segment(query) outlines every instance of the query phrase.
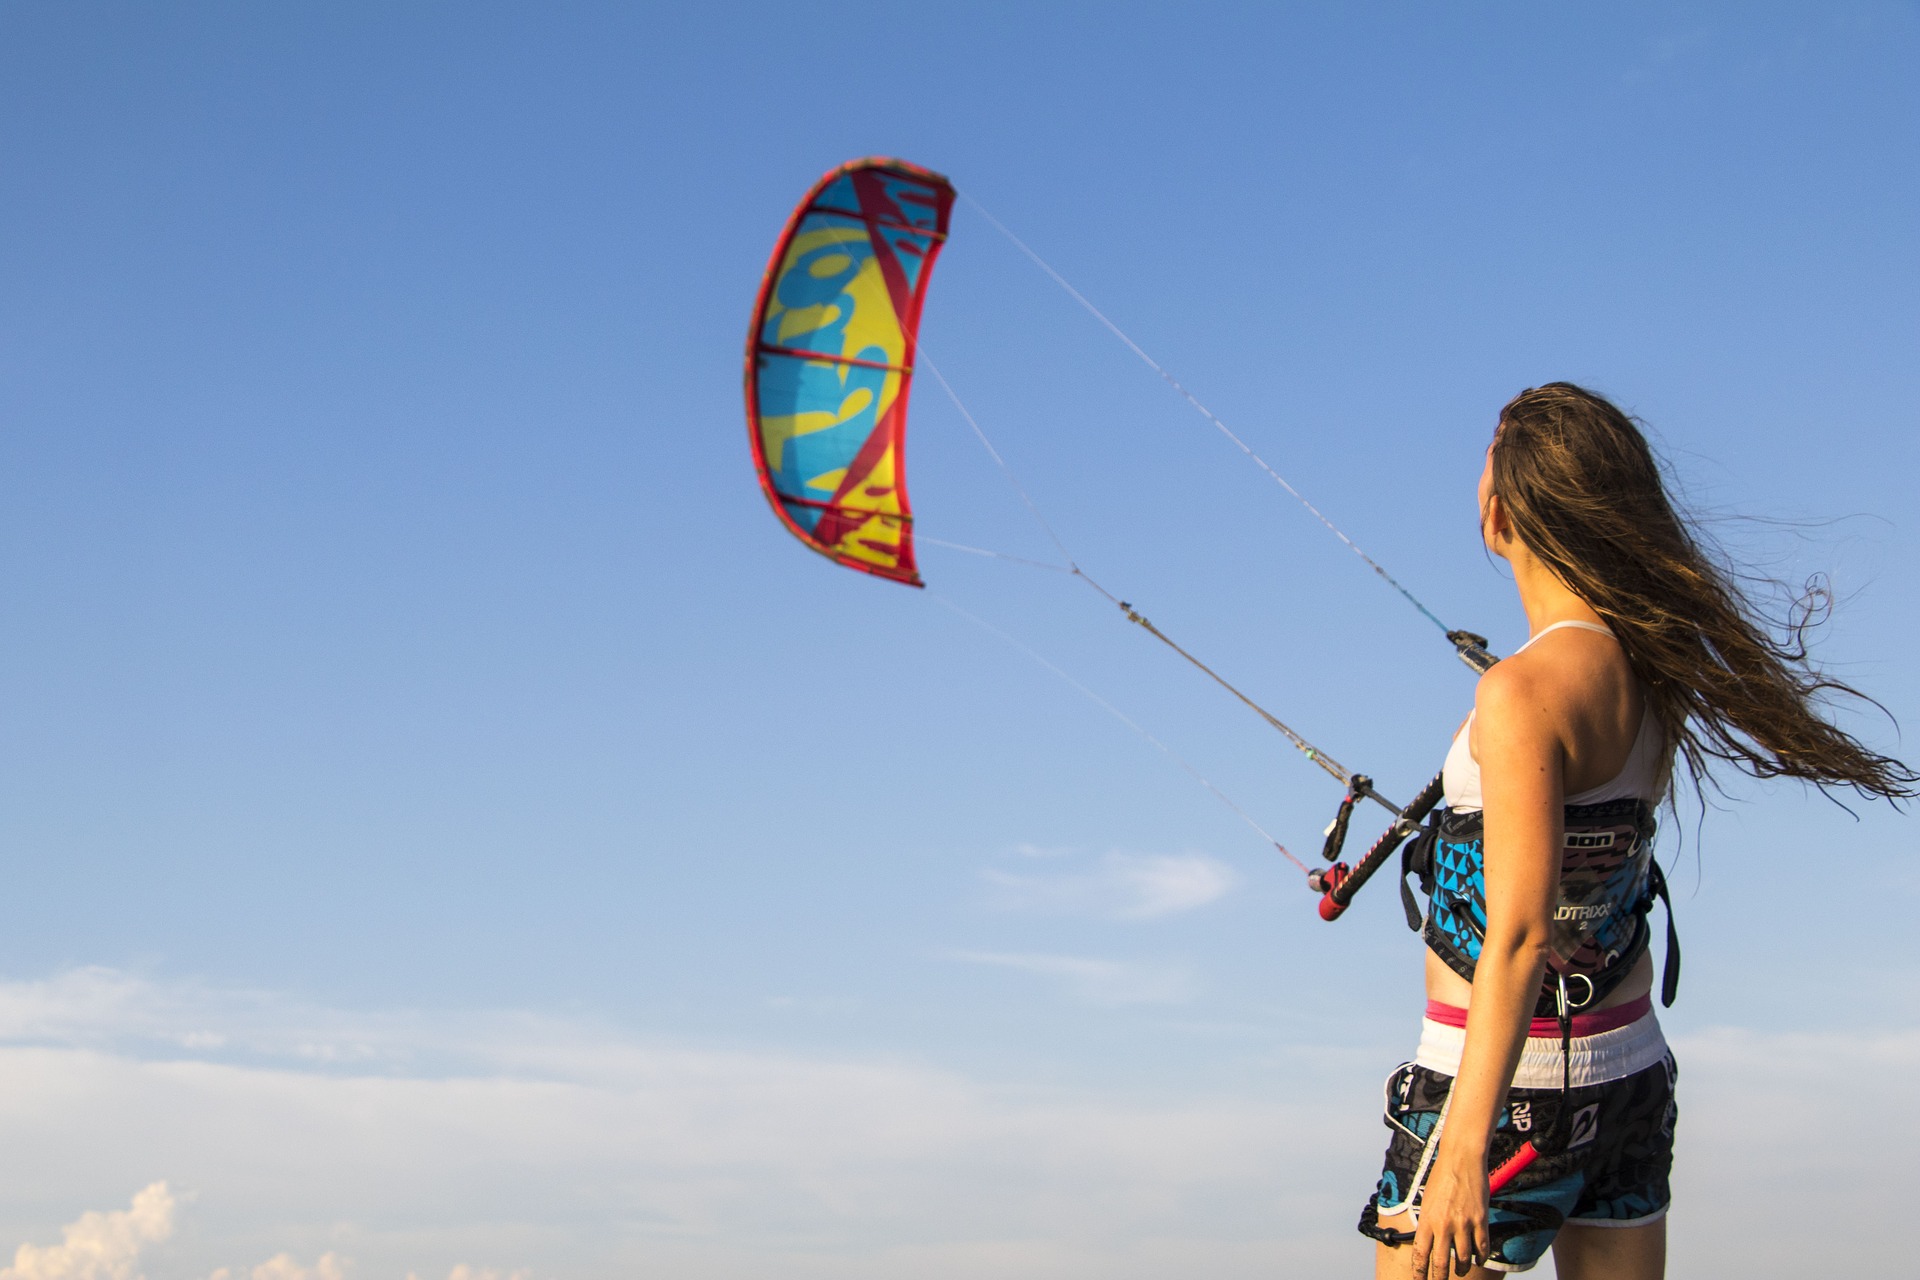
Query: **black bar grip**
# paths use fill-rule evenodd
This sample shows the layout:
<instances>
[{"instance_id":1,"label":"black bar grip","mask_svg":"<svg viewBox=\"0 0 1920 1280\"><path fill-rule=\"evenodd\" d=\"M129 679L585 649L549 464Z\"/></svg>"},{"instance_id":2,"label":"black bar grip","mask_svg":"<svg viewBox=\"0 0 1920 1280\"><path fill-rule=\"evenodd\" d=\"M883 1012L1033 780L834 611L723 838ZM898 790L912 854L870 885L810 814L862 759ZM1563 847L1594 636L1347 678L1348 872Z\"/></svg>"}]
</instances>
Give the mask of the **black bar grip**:
<instances>
[{"instance_id":1,"label":"black bar grip","mask_svg":"<svg viewBox=\"0 0 1920 1280\"><path fill-rule=\"evenodd\" d=\"M1379 838L1361 861L1329 889L1320 906L1321 918L1331 921L1343 913L1353 896L1419 826L1441 799L1444 791L1444 774L1436 774Z\"/></svg>"}]
</instances>

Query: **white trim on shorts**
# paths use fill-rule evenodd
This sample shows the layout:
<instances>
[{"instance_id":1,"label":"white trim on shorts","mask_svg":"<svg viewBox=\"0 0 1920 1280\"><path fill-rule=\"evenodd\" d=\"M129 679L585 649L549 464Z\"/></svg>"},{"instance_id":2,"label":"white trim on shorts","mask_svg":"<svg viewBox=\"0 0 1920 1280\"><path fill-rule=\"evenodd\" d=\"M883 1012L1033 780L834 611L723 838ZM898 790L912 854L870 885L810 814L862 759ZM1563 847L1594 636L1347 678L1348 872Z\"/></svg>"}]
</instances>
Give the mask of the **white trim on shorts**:
<instances>
[{"instance_id":1,"label":"white trim on shorts","mask_svg":"<svg viewBox=\"0 0 1920 1280\"><path fill-rule=\"evenodd\" d=\"M1669 1050L1655 1013L1651 1010L1629 1025L1588 1036L1572 1038L1569 1060L1572 1087L1578 1088L1626 1078L1663 1061ZM1562 1048L1558 1037L1529 1037L1510 1085L1515 1088L1558 1090L1563 1084ZM1414 1059L1415 1064L1448 1077L1457 1076L1465 1044L1466 1029L1423 1018L1422 1036Z\"/></svg>"}]
</instances>

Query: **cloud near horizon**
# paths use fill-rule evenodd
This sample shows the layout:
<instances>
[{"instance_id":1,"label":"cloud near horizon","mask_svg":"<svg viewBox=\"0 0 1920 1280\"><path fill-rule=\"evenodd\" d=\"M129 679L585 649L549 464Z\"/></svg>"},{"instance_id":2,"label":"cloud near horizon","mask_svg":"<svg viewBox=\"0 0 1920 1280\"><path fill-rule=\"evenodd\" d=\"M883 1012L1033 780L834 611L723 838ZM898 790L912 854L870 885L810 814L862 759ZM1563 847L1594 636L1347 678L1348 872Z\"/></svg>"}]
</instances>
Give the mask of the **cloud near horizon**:
<instances>
[{"instance_id":1,"label":"cloud near horizon","mask_svg":"<svg viewBox=\"0 0 1920 1280\"><path fill-rule=\"evenodd\" d=\"M1228 863L1204 854L1152 855L1105 852L1091 867L1051 873L1015 872L989 867L981 876L994 889L994 904L1004 909L1093 915L1118 920L1146 920L1193 910L1219 900L1239 885L1239 875ZM1065 860L1071 855L1048 853L1050 859Z\"/></svg>"},{"instance_id":2,"label":"cloud near horizon","mask_svg":"<svg viewBox=\"0 0 1920 1280\"><path fill-rule=\"evenodd\" d=\"M1095 958L1049 954L991 952L958 950L945 953L946 958L962 963L1014 970L1053 980L1079 998L1098 1005L1182 1004L1194 998L1194 980L1187 969L1170 964L1130 963Z\"/></svg>"},{"instance_id":3,"label":"cloud near horizon","mask_svg":"<svg viewBox=\"0 0 1920 1280\"><path fill-rule=\"evenodd\" d=\"M586 1280L656 1273L691 1280L774 1274L785 1280L975 1280L1149 1280L1195 1272L1220 1280L1353 1271L1367 1256L1351 1225L1378 1165L1378 1070L1352 1068L1374 1048L1293 1046L1257 1079L1170 1096L1061 1083L999 1082L898 1059L698 1048L649 1042L590 1024L523 1015L364 1014L89 969L35 984L1 984L0 1061L1 1201L25 1241L0 1280L142 1280L144 1266L208 1280L528 1280L459 1261L480 1256ZM1920 1135L1920 1123L1884 1103L1920 1068L1920 1033L1909 1029L1822 1036L1723 1029L1677 1038L1683 1106L1673 1271L1784 1280L1815 1255L1837 1274L1902 1275L1907 1247L1890 1233L1832 1233L1857 1196L1860 1167L1893 1167ZM1104 980L1082 957L980 958L1073 981ZM178 1232L173 1187L193 1187L192 1232ZM127 1208L72 1215L85 1206L118 1202L128 1186L146 1186ZM56 1206L34 1225L21 1225L25 1205ZM1846 1062L1847 1089L1833 1089L1834 1062Z\"/></svg>"},{"instance_id":4,"label":"cloud near horizon","mask_svg":"<svg viewBox=\"0 0 1920 1280\"><path fill-rule=\"evenodd\" d=\"M211 1273L209 1280L346 1280L346 1267L340 1257L332 1252L322 1255L311 1268L299 1264L291 1254L283 1252L252 1268L236 1272L224 1266Z\"/></svg>"},{"instance_id":5,"label":"cloud near horizon","mask_svg":"<svg viewBox=\"0 0 1920 1280\"><path fill-rule=\"evenodd\" d=\"M0 984L0 1123L13 1147L0 1172L0 1203L103 1204L152 1169L196 1191L193 1239L168 1245L169 1274L239 1280L336 1280L305 1259L326 1258L350 1280L442 1274L464 1254L585 1278L664 1273L685 1280L776 1274L796 1280L963 1280L986 1272L1014 1280L1144 1280L1192 1263L1225 1280L1262 1273L1287 1258L1329 1263L1351 1244L1323 1226L1346 1211L1318 1182L1327 1161L1302 1162L1288 1152L1338 1150L1338 1128L1323 1109L1288 1097L1180 1097L976 1079L948 1068L882 1057L833 1057L649 1043L590 1023L522 1015L361 1014L89 968L34 983ZM1055 976L1126 996L1116 971L1069 959ZM1341 1182L1368 1178L1365 1152ZM1370 1085L1355 1091L1352 1114L1363 1116ZM462 1280L507 1280L471 1267ZM62 1216L25 1236L44 1240ZM270 1262L234 1269L236 1255Z\"/></svg>"},{"instance_id":6,"label":"cloud near horizon","mask_svg":"<svg viewBox=\"0 0 1920 1280\"><path fill-rule=\"evenodd\" d=\"M179 1202L164 1181L151 1184L135 1194L128 1210L88 1211L62 1229L63 1243L49 1246L19 1245L12 1265L0 1269L0 1280L145 1280L138 1263L149 1246L164 1243L173 1236ZM334 1252L323 1253L312 1266L301 1265L291 1253L281 1252L250 1268L218 1267L209 1274L206 1280L350 1280L351 1264ZM509 1273L458 1264L451 1269L446 1280L532 1280L531 1273L523 1270ZM420 1280L411 1271L405 1280Z\"/></svg>"},{"instance_id":7,"label":"cloud near horizon","mask_svg":"<svg viewBox=\"0 0 1920 1280\"><path fill-rule=\"evenodd\" d=\"M0 1270L0 1280L137 1280L136 1264L146 1246L167 1240L173 1233L173 1218L176 1202L165 1182L154 1182L136 1194L128 1210L87 1212L64 1228L62 1243L43 1247L23 1242L16 1251L12 1265Z\"/></svg>"}]
</instances>

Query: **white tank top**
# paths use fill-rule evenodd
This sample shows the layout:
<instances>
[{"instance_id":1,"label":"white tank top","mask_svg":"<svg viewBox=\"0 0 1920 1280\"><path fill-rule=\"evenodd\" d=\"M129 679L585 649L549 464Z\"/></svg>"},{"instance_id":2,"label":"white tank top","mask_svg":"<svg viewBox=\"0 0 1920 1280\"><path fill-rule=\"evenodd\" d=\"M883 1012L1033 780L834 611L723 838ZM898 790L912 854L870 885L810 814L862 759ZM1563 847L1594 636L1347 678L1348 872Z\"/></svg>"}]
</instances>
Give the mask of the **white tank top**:
<instances>
[{"instance_id":1,"label":"white tank top","mask_svg":"<svg viewBox=\"0 0 1920 1280\"><path fill-rule=\"evenodd\" d=\"M1665 795L1671 764L1657 720L1644 706L1640 727L1624 767L1614 779L1594 788L1564 797L1567 806L1595 804L1632 797L1656 805ZM1447 807L1457 812L1480 812L1483 806L1480 770L1470 751L1470 734L1473 718L1472 713L1454 739L1444 762L1444 797ZM1614 636L1606 626L1568 619L1548 626L1530 638L1518 653L1557 629L1574 628Z\"/></svg>"}]
</instances>

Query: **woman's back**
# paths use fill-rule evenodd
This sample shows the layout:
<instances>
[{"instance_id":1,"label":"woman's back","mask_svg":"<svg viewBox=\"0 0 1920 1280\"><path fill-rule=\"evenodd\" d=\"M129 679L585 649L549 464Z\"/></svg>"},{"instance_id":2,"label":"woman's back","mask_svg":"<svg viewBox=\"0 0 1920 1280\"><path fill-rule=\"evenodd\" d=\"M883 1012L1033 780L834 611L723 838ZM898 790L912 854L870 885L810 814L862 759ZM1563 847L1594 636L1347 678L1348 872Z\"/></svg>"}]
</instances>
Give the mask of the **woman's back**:
<instances>
[{"instance_id":1,"label":"woman's back","mask_svg":"<svg viewBox=\"0 0 1920 1280\"><path fill-rule=\"evenodd\" d=\"M1588 805L1627 797L1654 805L1664 796L1672 757L1622 648L1605 624L1584 619L1562 619L1541 625L1527 644L1482 679L1497 682L1493 688L1530 704L1552 724L1562 763L1557 789L1561 805ZM1445 766L1445 802L1452 813L1473 814L1483 807L1476 731L1481 718L1475 709L1454 739ZM1429 1001L1464 1009L1471 1006L1472 983L1432 949L1426 955L1426 985ZM1642 999L1652 990L1652 958L1644 953L1595 1008L1615 1007Z\"/></svg>"}]
</instances>

